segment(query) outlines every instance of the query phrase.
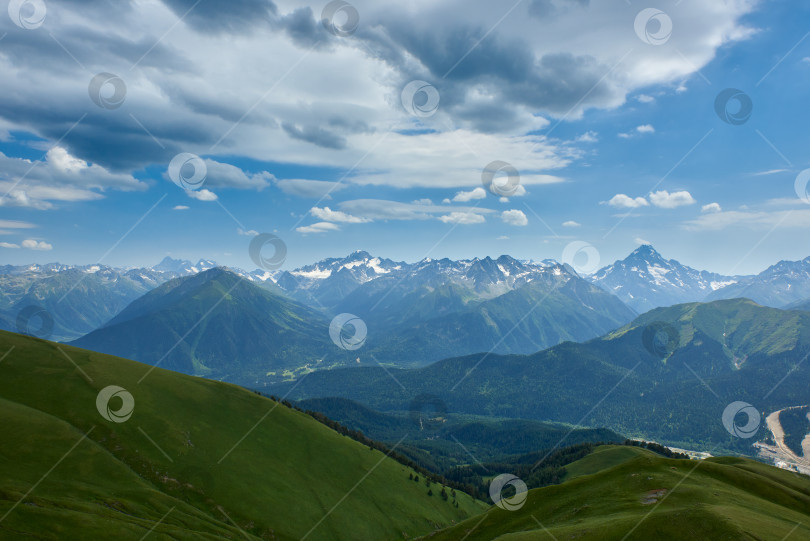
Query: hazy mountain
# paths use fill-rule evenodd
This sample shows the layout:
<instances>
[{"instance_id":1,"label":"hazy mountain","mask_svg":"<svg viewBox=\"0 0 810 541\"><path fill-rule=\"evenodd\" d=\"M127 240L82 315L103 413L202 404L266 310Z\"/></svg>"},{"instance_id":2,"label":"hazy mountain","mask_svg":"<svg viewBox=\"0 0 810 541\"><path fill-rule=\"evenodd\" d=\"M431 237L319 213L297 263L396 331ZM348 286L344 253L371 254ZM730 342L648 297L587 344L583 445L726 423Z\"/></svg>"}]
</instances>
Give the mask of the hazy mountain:
<instances>
[{"instance_id":1,"label":"hazy mountain","mask_svg":"<svg viewBox=\"0 0 810 541\"><path fill-rule=\"evenodd\" d=\"M740 277L725 276L705 271L700 271L682 264L675 260L664 259L651 245L644 244L640 246L627 257L601 269L591 277L592 281L604 289L614 294L637 312L642 313L654 308L704 300L711 292L725 288L739 281ZM732 298L732 296L719 296L718 298Z\"/></svg>"},{"instance_id":2,"label":"hazy mountain","mask_svg":"<svg viewBox=\"0 0 810 541\"><path fill-rule=\"evenodd\" d=\"M708 295L707 300L742 297L749 298L766 306L781 307L810 298L810 256L800 261L780 261L755 276L746 277L731 285Z\"/></svg>"}]
</instances>

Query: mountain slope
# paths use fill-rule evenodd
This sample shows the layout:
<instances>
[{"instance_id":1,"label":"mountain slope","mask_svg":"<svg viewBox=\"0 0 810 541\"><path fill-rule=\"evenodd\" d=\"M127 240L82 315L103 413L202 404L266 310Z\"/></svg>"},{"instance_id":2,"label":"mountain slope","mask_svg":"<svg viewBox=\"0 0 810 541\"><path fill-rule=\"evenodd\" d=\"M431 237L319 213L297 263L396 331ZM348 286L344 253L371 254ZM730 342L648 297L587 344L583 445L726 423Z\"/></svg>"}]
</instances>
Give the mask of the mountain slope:
<instances>
[{"instance_id":1,"label":"mountain slope","mask_svg":"<svg viewBox=\"0 0 810 541\"><path fill-rule=\"evenodd\" d=\"M190 539L397 539L429 532L437 524L448 525L480 511L480 504L458 492L458 508L436 496L428 496L426 487L408 480L413 471L380 453L340 435L306 415L235 386L156 369L138 384L151 367L143 364L0 331L0 351L9 352L0 365L0 418L5 431L15 437L5 439L0 467L0 538L32 537L70 539L141 539L151 531L155 538ZM119 424L104 420L96 403L99 391L115 384L130 392L135 405L130 419ZM112 411L123 407L120 397L108 403Z\"/></svg>"},{"instance_id":2,"label":"mountain slope","mask_svg":"<svg viewBox=\"0 0 810 541\"><path fill-rule=\"evenodd\" d=\"M765 306L780 307L799 302L810 298L810 257L797 261L781 261L755 276L745 278L736 283L711 293L706 300L725 299L741 297L749 298Z\"/></svg>"},{"instance_id":3,"label":"mountain slope","mask_svg":"<svg viewBox=\"0 0 810 541\"><path fill-rule=\"evenodd\" d=\"M640 314L654 308L690 302L701 301L712 292L738 282L740 277L731 277L705 271L700 271L681 264L675 260L666 260L650 245L645 244L640 246L627 257L597 271L591 278L594 283L617 296ZM715 298L733 298L730 296L721 296Z\"/></svg>"},{"instance_id":4,"label":"mountain slope","mask_svg":"<svg viewBox=\"0 0 810 541\"><path fill-rule=\"evenodd\" d=\"M329 341L328 322L320 313L259 287L223 268L216 268L192 276L169 281L135 301L105 326L73 342L75 346L121 356L185 373L240 383L263 381L268 372L296 369L308 364L315 365L328 353L338 349Z\"/></svg>"},{"instance_id":5,"label":"mountain slope","mask_svg":"<svg viewBox=\"0 0 810 541\"><path fill-rule=\"evenodd\" d=\"M431 540L486 540L573 539L606 541L663 539L681 541L697 539L782 541L786 539L807 539L810 535L810 482L807 478L749 460L736 458L716 458L699 462L664 458L640 449L630 457L620 456L616 465L562 484L528 491L524 505L519 510L507 511L493 506L481 517L475 517L430 536ZM606 448L602 454L622 452L627 448Z\"/></svg>"},{"instance_id":6,"label":"mountain slope","mask_svg":"<svg viewBox=\"0 0 810 541\"><path fill-rule=\"evenodd\" d=\"M379 410L404 410L415 396L426 393L443 397L448 412L513 417L608 427L621 433L663 441L680 447L720 445L724 448L753 454L750 440L731 438L720 421L726 405L739 400L753 404L760 412L773 411L783 407L810 403L810 391L805 383L810 375L810 363L801 362L810 349L810 313L765 308L745 299L686 304L651 311L623 327L600 338L580 344L567 342L532 355L477 354L443 360L418 370L385 370L381 368L344 369L312 374L293 389L292 398L343 396ZM672 332L671 342L659 351L650 345L650 335Z\"/></svg>"}]
</instances>

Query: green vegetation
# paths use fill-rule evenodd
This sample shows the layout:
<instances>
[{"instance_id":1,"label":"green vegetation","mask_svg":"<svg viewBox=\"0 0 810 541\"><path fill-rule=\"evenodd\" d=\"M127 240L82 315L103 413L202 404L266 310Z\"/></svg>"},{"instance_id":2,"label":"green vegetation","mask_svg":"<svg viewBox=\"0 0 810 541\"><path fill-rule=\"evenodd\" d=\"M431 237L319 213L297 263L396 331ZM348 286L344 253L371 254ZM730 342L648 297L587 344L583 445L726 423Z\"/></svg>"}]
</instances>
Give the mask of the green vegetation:
<instances>
[{"instance_id":1,"label":"green vegetation","mask_svg":"<svg viewBox=\"0 0 810 541\"><path fill-rule=\"evenodd\" d=\"M810 313L766 308L744 299L694 303L654 310L606 336L580 344L567 342L532 355L500 355L484 353L447 359L421 369L403 370L373 368L342 369L312 373L292 391L291 397L301 399L340 395L381 411L405 411L413 397L424 394L441 396L451 414L518 418L606 427L628 436L653 439L684 448L700 449L751 454L753 439L733 438L721 424L722 413L727 404L739 400L751 403L762 412L810 402L810 363L801 362L810 347ZM679 345L670 355L660 359L644 347L643 337L646 326L661 321L675 328ZM293 385L273 389L276 394L285 394Z\"/></svg>"},{"instance_id":2,"label":"green vegetation","mask_svg":"<svg viewBox=\"0 0 810 541\"><path fill-rule=\"evenodd\" d=\"M802 442L807 434L810 433L810 420L808 420L808 413L810 413L810 406L806 406L783 410L779 414L779 421L784 433L784 444L799 457L803 456Z\"/></svg>"},{"instance_id":3,"label":"green vegetation","mask_svg":"<svg viewBox=\"0 0 810 541\"><path fill-rule=\"evenodd\" d=\"M0 538L37 537L51 539L140 539L154 528L149 538L196 539L300 539L309 533L308 539L396 539L423 534L479 513L484 505L458 490L455 498L428 497L423 486L408 479L417 473L383 454L339 434L308 416L235 386L155 369L144 378L151 366L10 333L0 332L0 352L8 353L0 364L0 416L6 433L0 463ZM135 406L131 419L119 424L104 420L96 408L97 394L108 385L120 385L133 395ZM120 397L109 404L113 411L121 406ZM439 494L443 487L434 484L433 490Z\"/></svg>"},{"instance_id":4,"label":"green vegetation","mask_svg":"<svg viewBox=\"0 0 810 541\"><path fill-rule=\"evenodd\" d=\"M641 448L608 446L568 466L569 470L579 472L563 484L530 490L523 508L510 512L493 506L482 517L474 517L430 536L431 541L466 539L470 541L500 539L515 541L546 538L603 541L666 539L675 541L700 539L781 541L785 539L805 539L810 537L810 478L740 458L719 458L697 461L665 458Z\"/></svg>"}]
</instances>

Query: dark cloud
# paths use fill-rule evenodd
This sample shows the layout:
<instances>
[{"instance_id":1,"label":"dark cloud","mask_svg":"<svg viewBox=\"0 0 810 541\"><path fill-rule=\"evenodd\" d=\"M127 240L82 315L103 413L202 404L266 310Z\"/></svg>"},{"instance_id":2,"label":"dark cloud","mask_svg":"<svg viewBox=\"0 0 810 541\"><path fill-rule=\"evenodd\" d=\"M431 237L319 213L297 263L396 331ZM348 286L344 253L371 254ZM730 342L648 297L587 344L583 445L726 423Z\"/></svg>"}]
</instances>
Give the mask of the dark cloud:
<instances>
[{"instance_id":1,"label":"dark cloud","mask_svg":"<svg viewBox=\"0 0 810 541\"><path fill-rule=\"evenodd\" d=\"M179 18L185 16L184 21L196 30L201 32L230 33L242 32L260 24L272 22L277 13L277 7L271 0L162 0Z\"/></svg>"},{"instance_id":2,"label":"dark cloud","mask_svg":"<svg viewBox=\"0 0 810 541\"><path fill-rule=\"evenodd\" d=\"M309 125L303 127L289 122L282 122L282 129L292 138L308 142L320 147L340 150L346 147L346 141L344 137L329 131L319 126Z\"/></svg>"}]
</instances>

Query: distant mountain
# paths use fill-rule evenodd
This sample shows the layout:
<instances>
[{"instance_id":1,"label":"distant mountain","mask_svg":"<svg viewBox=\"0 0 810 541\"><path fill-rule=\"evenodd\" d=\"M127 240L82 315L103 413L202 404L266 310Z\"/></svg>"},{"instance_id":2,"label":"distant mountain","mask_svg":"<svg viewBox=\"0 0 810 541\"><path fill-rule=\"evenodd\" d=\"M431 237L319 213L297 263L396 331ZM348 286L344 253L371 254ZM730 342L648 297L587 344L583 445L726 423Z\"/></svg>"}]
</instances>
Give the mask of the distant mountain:
<instances>
[{"instance_id":1,"label":"distant mountain","mask_svg":"<svg viewBox=\"0 0 810 541\"><path fill-rule=\"evenodd\" d=\"M515 353L530 353L570 340L587 340L627 323L636 315L616 297L589 283L559 264L542 267L527 267L504 255L497 260L487 259L475 261L464 272L450 273L444 266L454 264L447 260L416 269L411 275L386 277L362 286L339 306L341 310L349 311L371 322L366 352L381 362L392 361L399 365L423 365L446 357L478 352Z\"/></svg>"},{"instance_id":2,"label":"distant mountain","mask_svg":"<svg viewBox=\"0 0 810 541\"><path fill-rule=\"evenodd\" d=\"M780 261L755 276L746 277L733 284L707 295L707 300L742 297L749 298L765 306L780 307L810 299L810 256L800 261Z\"/></svg>"},{"instance_id":3,"label":"distant mountain","mask_svg":"<svg viewBox=\"0 0 810 541\"><path fill-rule=\"evenodd\" d=\"M135 301L104 326L73 342L78 347L125 357L185 373L244 384L252 384L272 373L317 366L328 353L342 352L329 339L327 319L320 313L284 297L259 287L224 268L214 268L191 276L170 280Z\"/></svg>"},{"instance_id":4,"label":"distant mountain","mask_svg":"<svg viewBox=\"0 0 810 541\"><path fill-rule=\"evenodd\" d=\"M605 426L628 435L650 438L687 448L694 445L709 446L713 442L740 452L753 453L748 440L730 438L720 421L725 407L735 401L747 401L763 412L810 403L810 392L806 384L810 374L810 363L802 362L810 350L810 313L767 308L745 299L692 303L653 310L603 337L579 344L568 342L531 355L472 355L447 359L419 369L354 368L313 373L295 387L290 397L297 399L340 396L383 411L407 409L409 402L421 394L440 396L450 412ZM292 383L273 391L283 395Z\"/></svg>"},{"instance_id":5,"label":"distant mountain","mask_svg":"<svg viewBox=\"0 0 810 541\"><path fill-rule=\"evenodd\" d=\"M344 258L330 258L290 271L285 271L260 275L259 272L250 273L254 276L272 280L292 297L311 306L326 308L334 307L359 286L408 266L406 263L375 257L364 251L356 251Z\"/></svg>"},{"instance_id":6,"label":"distant mountain","mask_svg":"<svg viewBox=\"0 0 810 541\"><path fill-rule=\"evenodd\" d=\"M195 265L191 261L174 259L167 256L158 264L151 269L161 272L169 272L174 273L179 276L183 276L200 272L210 269L217 266L216 262L209 260L200 259Z\"/></svg>"},{"instance_id":7,"label":"distant mountain","mask_svg":"<svg viewBox=\"0 0 810 541\"><path fill-rule=\"evenodd\" d=\"M675 260L664 259L651 245L645 244L640 246L627 257L601 269L590 278L594 283L614 294L640 314L654 308L704 300L711 293L739 282L742 278L734 276L725 276L705 271L700 271L684 265ZM729 298L748 295L733 295L731 296L718 296L715 298Z\"/></svg>"},{"instance_id":8,"label":"distant mountain","mask_svg":"<svg viewBox=\"0 0 810 541\"><path fill-rule=\"evenodd\" d=\"M166 274L149 269L122 270L100 265L91 265L78 267L54 263L45 265L6 266L0 267L0 329L27 332L17 328L17 319L23 317L27 309L43 308L46 313L41 317L51 319L53 327L49 338L56 340L70 340L87 333L104 324L131 302L169 278ZM40 321L31 322L31 332L35 333L40 327Z\"/></svg>"}]
</instances>

